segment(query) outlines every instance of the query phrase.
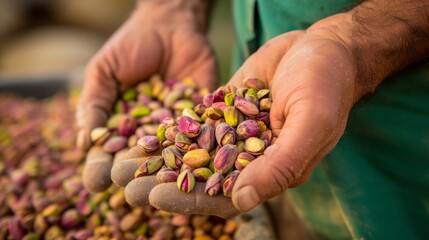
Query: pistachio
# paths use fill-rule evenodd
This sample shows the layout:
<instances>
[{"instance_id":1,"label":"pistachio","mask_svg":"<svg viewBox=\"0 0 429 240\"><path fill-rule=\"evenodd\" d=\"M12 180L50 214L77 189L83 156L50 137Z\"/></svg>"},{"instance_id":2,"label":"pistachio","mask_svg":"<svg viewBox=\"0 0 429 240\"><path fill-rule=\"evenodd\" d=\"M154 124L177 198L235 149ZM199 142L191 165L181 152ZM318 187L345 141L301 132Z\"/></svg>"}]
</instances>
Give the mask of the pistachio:
<instances>
[{"instance_id":1,"label":"pistachio","mask_svg":"<svg viewBox=\"0 0 429 240\"><path fill-rule=\"evenodd\" d=\"M171 148L166 148L162 150L162 156L164 160L165 165L170 168L173 169L178 169L181 167L182 163L182 159L183 157L181 153L175 148L169 147Z\"/></svg>"},{"instance_id":2,"label":"pistachio","mask_svg":"<svg viewBox=\"0 0 429 240\"><path fill-rule=\"evenodd\" d=\"M265 143L260 139L255 137L251 137L245 140L244 149L247 152L253 155L261 155L265 149Z\"/></svg>"},{"instance_id":3,"label":"pistachio","mask_svg":"<svg viewBox=\"0 0 429 240\"><path fill-rule=\"evenodd\" d=\"M193 110L189 108L184 108L182 112L182 116L186 116L191 118L192 119L197 122L202 122L202 120Z\"/></svg>"},{"instance_id":4,"label":"pistachio","mask_svg":"<svg viewBox=\"0 0 429 240\"><path fill-rule=\"evenodd\" d=\"M257 96L258 100L260 100L266 97L269 97L270 94L270 90L268 89L262 89L257 92Z\"/></svg>"},{"instance_id":5,"label":"pistachio","mask_svg":"<svg viewBox=\"0 0 429 240\"><path fill-rule=\"evenodd\" d=\"M210 93L206 95L205 95L203 99L203 103L207 108L211 107L212 103L213 105L213 100L214 94Z\"/></svg>"},{"instance_id":6,"label":"pistachio","mask_svg":"<svg viewBox=\"0 0 429 240\"><path fill-rule=\"evenodd\" d=\"M95 128L91 131L90 136L92 143L97 145L101 145L109 138L110 134L109 130L107 128L103 127L99 127Z\"/></svg>"},{"instance_id":7,"label":"pistachio","mask_svg":"<svg viewBox=\"0 0 429 240\"><path fill-rule=\"evenodd\" d=\"M115 103L114 108L114 112L118 114L119 113L127 113L129 108L127 103L121 100L119 100Z\"/></svg>"},{"instance_id":8,"label":"pistachio","mask_svg":"<svg viewBox=\"0 0 429 240\"><path fill-rule=\"evenodd\" d=\"M212 104L212 107L215 108L220 108L223 112L224 110L226 107L226 106L225 102L216 102Z\"/></svg>"},{"instance_id":9,"label":"pistachio","mask_svg":"<svg viewBox=\"0 0 429 240\"><path fill-rule=\"evenodd\" d=\"M258 112L260 113L254 116L252 116L252 119L256 119L255 120L264 122L267 126L268 125L270 121L269 117L269 113L267 112Z\"/></svg>"},{"instance_id":10,"label":"pistachio","mask_svg":"<svg viewBox=\"0 0 429 240\"><path fill-rule=\"evenodd\" d=\"M246 87L251 88L255 88L256 90L260 90L266 88L265 84L262 80L252 77L248 78L246 78L243 82Z\"/></svg>"},{"instance_id":11,"label":"pistachio","mask_svg":"<svg viewBox=\"0 0 429 240\"><path fill-rule=\"evenodd\" d=\"M238 109L244 114L248 116L255 116L259 114L259 110L257 106L254 102L248 100L240 97L236 97L235 99L234 106Z\"/></svg>"},{"instance_id":12,"label":"pistachio","mask_svg":"<svg viewBox=\"0 0 429 240\"><path fill-rule=\"evenodd\" d=\"M183 153L183 152L187 152L190 145L191 145L192 141L182 133L180 132L176 134L175 139L175 145L178 150Z\"/></svg>"},{"instance_id":13,"label":"pistachio","mask_svg":"<svg viewBox=\"0 0 429 240\"><path fill-rule=\"evenodd\" d=\"M110 137L105 143L104 142L103 149L105 152L114 153L126 147L127 145L127 140L125 137L121 136L112 136L114 137Z\"/></svg>"},{"instance_id":14,"label":"pistachio","mask_svg":"<svg viewBox=\"0 0 429 240\"><path fill-rule=\"evenodd\" d=\"M192 173L197 181L204 182L206 182L208 179L213 173L209 168L204 167L200 167L193 170Z\"/></svg>"},{"instance_id":15,"label":"pistachio","mask_svg":"<svg viewBox=\"0 0 429 240\"><path fill-rule=\"evenodd\" d=\"M82 220L82 218L79 213L76 209L68 209L62 214L61 219L61 226L66 229L69 229L74 228L78 226Z\"/></svg>"},{"instance_id":16,"label":"pistachio","mask_svg":"<svg viewBox=\"0 0 429 240\"><path fill-rule=\"evenodd\" d=\"M216 195L221 191L222 187L223 178L222 173L218 172L214 173L208 178L208 179L205 186L205 193L211 196L215 196Z\"/></svg>"},{"instance_id":17,"label":"pistachio","mask_svg":"<svg viewBox=\"0 0 429 240\"><path fill-rule=\"evenodd\" d=\"M241 152L240 154L239 152L237 159L235 163L235 167L236 169L241 171L243 169L252 161L256 158L252 155L246 152Z\"/></svg>"},{"instance_id":18,"label":"pistachio","mask_svg":"<svg viewBox=\"0 0 429 240\"><path fill-rule=\"evenodd\" d=\"M192 151L195 150L200 149L199 145L196 143L191 143L189 146L188 151Z\"/></svg>"},{"instance_id":19,"label":"pistachio","mask_svg":"<svg viewBox=\"0 0 429 240\"><path fill-rule=\"evenodd\" d=\"M179 174L174 170L169 168L162 168L156 175L156 179L158 183L165 183L172 182L176 182L177 179Z\"/></svg>"},{"instance_id":20,"label":"pistachio","mask_svg":"<svg viewBox=\"0 0 429 240\"><path fill-rule=\"evenodd\" d=\"M186 171L181 172L178 177L177 180L177 187L178 187L180 191L187 192L189 192L188 193L192 191L195 185L195 180L194 175L188 170L184 170Z\"/></svg>"},{"instance_id":21,"label":"pistachio","mask_svg":"<svg viewBox=\"0 0 429 240\"><path fill-rule=\"evenodd\" d=\"M229 106L225 108L224 113L224 118L226 123L232 127L238 126L237 125L239 120L239 116L237 116L241 113L233 106Z\"/></svg>"},{"instance_id":22,"label":"pistachio","mask_svg":"<svg viewBox=\"0 0 429 240\"><path fill-rule=\"evenodd\" d=\"M258 121L258 125L260 129L260 131L261 133L266 131L267 129L267 128L266 124L262 121Z\"/></svg>"},{"instance_id":23,"label":"pistachio","mask_svg":"<svg viewBox=\"0 0 429 240\"><path fill-rule=\"evenodd\" d=\"M183 96L183 92L179 90L172 90L164 100L164 106L167 107L171 107Z\"/></svg>"},{"instance_id":24,"label":"pistachio","mask_svg":"<svg viewBox=\"0 0 429 240\"><path fill-rule=\"evenodd\" d=\"M136 88L138 92L147 96L152 96L152 85L148 82L142 82L138 84Z\"/></svg>"},{"instance_id":25,"label":"pistachio","mask_svg":"<svg viewBox=\"0 0 429 240\"><path fill-rule=\"evenodd\" d=\"M131 88L127 90L122 94L122 99L125 101L130 101L135 100L137 96L137 91L133 88Z\"/></svg>"},{"instance_id":26,"label":"pistachio","mask_svg":"<svg viewBox=\"0 0 429 240\"><path fill-rule=\"evenodd\" d=\"M221 87L217 89L213 94L213 103L220 102L224 102L224 100L226 93L225 89L224 89Z\"/></svg>"},{"instance_id":27,"label":"pistachio","mask_svg":"<svg viewBox=\"0 0 429 240\"><path fill-rule=\"evenodd\" d=\"M164 142L162 141L166 140L166 138L165 134L166 128L162 125L161 124L158 126L157 133L157 137L160 142Z\"/></svg>"},{"instance_id":28,"label":"pistachio","mask_svg":"<svg viewBox=\"0 0 429 240\"><path fill-rule=\"evenodd\" d=\"M223 116L223 112L222 109L218 108L210 107L206 109L206 113L208 117L209 118L215 120L216 120L222 117Z\"/></svg>"},{"instance_id":29,"label":"pistachio","mask_svg":"<svg viewBox=\"0 0 429 240\"><path fill-rule=\"evenodd\" d=\"M183 116L179 118L178 128L179 132L180 132L186 136L191 138L196 137L199 135L200 131L200 124L191 118L187 116Z\"/></svg>"},{"instance_id":30,"label":"pistachio","mask_svg":"<svg viewBox=\"0 0 429 240\"><path fill-rule=\"evenodd\" d=\"M236 94L236 96L243 98L245 97L245 94L248 90L248 88L238 88L235 94Z\"/></svg>"},{"instance_id":31,"label":"pistachio","mask_svg":"<svg viewBox=\"0 0 429 240\"><path fill-rule=\"evenodd\" d=\"M146 152L148 153L156 151L160 148L160 144L159 139L155 136L144 136L138 140L137 145Z\"/></svg>"},{"instance_id":32,"label":"pistachio","mask_svg":"<svg viewBox=\"0 0 429 240\"><path fill-rule=\"evenodd\" d=\"M233 92L229 92L231 93L227 93L225 96L225 99L224 99L226 106L232 106L234 105L234 101L235 95Z\"/></svg>"},{"instance_id":33,"label":"pistachio","mask_svg":"<svg viewBox=\"0 0 429 240\"><path fill-rule=\"evenodd\" d=\"M232 169L233 166L238 154L237 147L234 145L230 144L226 144L219 149L214 159L214 168L215 168L217 172L221 172L223 174L227 173L228 171Z\"/></svg>"},{"instance_id":34,"label":"pistachio","mask_svg":"<svg viewBox=\"0 0 429 240\"><path fill-rule=\"evenodd\" d=\"M162 147L165 148L169 147L170 146L174 145L174 142L173 142L169 140L164 140L161 144Z\"/></svg>"},{"instance_id":35,"label":"pistachio","mask_svg":"<svg viewBox=\"0 0 429 240\"><path fill-rule=\"evenodd\" d=\"M257 121L253 120L245 120L237 126L236 134L242 139L246 139L252 137L259 137L261 133L260 128Z\"/></svg>"},{"instance_id":36,"label":"pistachio","mask_svg":"<svg viewBox=\"0 0 429 240\"><path fill-rule=\"evenodd\" d=\"M176 126L170 126L172 127L168 127L165 132L165 136L167 140L174 142L176 137L177 133L179 133L178 127Z\"/></svg>"},{"instance_id":37,"label":"pistachio","mask_svg":"<svg viewBox=\"0 0 429 240\"><path fill-rule=\"evenodd\" d=\"M270 98L264 98L260 100L259 105L259 109L262 111L269 111L272 105L272 99Z\"/></svg>"},{"instance_id":38,"label":"pistachio","mask_svg":"<svg viewBox=\"0 0 429 240\"><path fill-rule=\"evenodd\" d=\"M197 115L201 115L200 116L204 114L207 108L204 104L199 104L194 107L194 111Z\"/></svg>"},{"instance_id":39,"label":"pistachio","mask_svg":"<svg viewBox=\"0 0 429 240\"><path fill-rule=\"evenodd\" d=\"M130 114L134 119L138 119L144 117L144 116L148 116L150 113L150 109L147 107L139 105L138 105L131 109Z\"/></svg>"},{"instance_id":40,"label":"pistachio","mask_svg":"<svg viewBox=\"0 0 429 240\"><path fill-rule=\"evenodd\" d=\"M224 196L229 197L231 197L232 192L234 184L235 184L236 180L240 173L239 169L234 171L232 171L224 180L222 184L222 188L223 190Z\"/></svg>"},{"instance_id":41,"label":"pistachio","mask_svg":"<svg viewBox=\"0 0 429 240\"><path fill-rule=\"evenodd\" d=\"M173 115L170 109L166 108L156 108L151 112L150 117L151 121L155 123L161 123L167 118L171 118L172 120ZM163 124L164 125L167 127L167 125Z\"/></svg>"},{"instance_id":42,"label":"pistachio","mask_svg":"<svg viewBox=\"0 0 429 240\"><path fill-rule=\"evenodd\" d=\"M166 129L176 125L176 121L171 117L166 117L162 119L163 120L159 122L161 122L161 126L162 124Z\"/></svg>"},{"instance_id":43,"label":"pistachio","mask_svg":"<svg viewBox=\"0 0 429 240\"><path fill-rule=\"evenodd\" d=\"M215 130L213 126L206 124L203 125L202 125L200 129L200 133L198 137L197 138L197 142L200 147L208 151L210 151L214 148L216 143L215 134Z\"/></svg>"},{"instance_id":44,"label":"pistachio","mask_svg":"<svg viewBox=\"0 0 429 240\"><path fill-rule=\"evenodd\" d=\"M227 84L224 88L227 93L235 93L237 91L237 87L233 86L235 85Z\"/></svg>"},{"instance_id":45,"label":"pistachio","mask_svg":"<svg viewBox=\"0 0 429 240\"><path fill-rule=\"evenodd\" d=\"M129 137L134 134L135 131L137 127L137 121L132 118L128 116L123 116L120 120L118 128L118 131L120 135L125 137Z\"/></svg>"},{"instance_id":46,"label":"pistachio","mask_svg":"<svg viewBox=\"0 0 429 240\"><path fill-rule=\"evenodd\" d=\"M143 105L147 105L151 100L152 99L148 96L151 96L144 93L139 93L137 97L137 103Z\"/></svg>"},{"instance_id":47,"label":"pistachio","mask_svg":"<svg viewBox=\"0 0 429 240\"><path fill-rule=\"evenodd\" d=\"M181 110L181 111L186 108L194 108L195 105L191 100L183 99L178 101L173 105L173 109L177 110Z\"/></svg>"},{"instance_id":48,"label":"pistachio","mask_svg":"<svg viewBox=\"0 0 429 240\"><path fill-rule=\"evenodd\" d=\"M226 123L220 123L216 128L215 133L216 139L219 145L222 146L228 144L233 144L235 143L236 135L234 130L231 126Z\"/></svg>"},{"instance_id":49,"label":"pistachio","mask_svg":"<svg viewBox=\"0 0 429 240\"><path fill-rule=\"evenodd\" d=\"M197 150L190 151L186 153L183 157L183 162L193 168L197 168L202 167L209 163L210 159L210 156L207 150L203 149L195 149Z\"/></svg>"},{"instance_id":50,"label":"pistachio","mask_svg":"<svg viewBox=\"0 0 429 240\"><path fill-rule=\"evenodd\" d=\"M134 176L136 178L145 176L153 174L161 168L164 162L162 157L160 156L150 156L152 157L148 157L148 160L140 165L138 169L135 171Z\"/></svg>"}]
</instances>

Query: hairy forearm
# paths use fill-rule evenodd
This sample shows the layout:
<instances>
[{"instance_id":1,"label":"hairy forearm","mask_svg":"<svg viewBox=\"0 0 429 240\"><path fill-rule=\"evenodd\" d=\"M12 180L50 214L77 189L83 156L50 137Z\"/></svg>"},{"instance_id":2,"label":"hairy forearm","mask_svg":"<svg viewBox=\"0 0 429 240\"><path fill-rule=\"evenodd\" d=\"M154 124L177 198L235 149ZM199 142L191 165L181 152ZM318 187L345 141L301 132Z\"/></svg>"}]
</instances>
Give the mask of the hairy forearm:
<instances>
[{"instance_id":1,"label":"hairy forearm","mask_svg":"<svg viewBox=\"0 0 429 240\"><path fill-rule=\"evenodd\" d=\"M330 29L347 47L355 60L358 79L358 83L362 88L362 94L367 94L373 92L378 85L387 77L415 62L429 56L429 1L425 0L366 0L348 12L334 16L330 19L322 20L309 29L325 28Z\"/></svg>"},{"instance_id":2,"label":"hairy forearm","mask_svg":"<svg viewBox=\"0 0 429 240\"><path fill-rule=\"evenodd\" d=\"M198 31L205 32L207 31L211 7L216 0L140 0L137 2L136 13L134 14L143 15L149 15L155 21L169 21L176 24L187 24L194 25Z\"/></svg>"}]
</instances>

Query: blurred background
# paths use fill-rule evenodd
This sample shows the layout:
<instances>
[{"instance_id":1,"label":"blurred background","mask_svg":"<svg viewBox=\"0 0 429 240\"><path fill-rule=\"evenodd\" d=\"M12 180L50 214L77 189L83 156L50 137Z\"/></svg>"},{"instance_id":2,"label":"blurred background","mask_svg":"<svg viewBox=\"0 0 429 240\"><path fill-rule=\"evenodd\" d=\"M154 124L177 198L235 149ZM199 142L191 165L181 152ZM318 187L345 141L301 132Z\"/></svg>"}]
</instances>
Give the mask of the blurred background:
<instances>
[{"instance_id":1,"label":"blurred background","mask_svg":"<svg viewBox=\"0 0 429 240\"><path fill-rule=\"evenodd\" d=\"M64 86L61 84L70 84L74 87L80 87L83 80L83 69L89 60L109 37L125 20L133 9L135 0L58 0L54 1L44 0L0 0L0 89L16 91L17 86L28 84L28 81L37 82L44 82L53 88ZM233 28L231 22L231 3L227 0L219 0L215 5L213 11L210 31L208 36L214 47L219 62L221 79L224 83L230 77L230 60L234 39ZM46 91L46 87L42 88L38 91Z\"/></svg>"}]
</instances>

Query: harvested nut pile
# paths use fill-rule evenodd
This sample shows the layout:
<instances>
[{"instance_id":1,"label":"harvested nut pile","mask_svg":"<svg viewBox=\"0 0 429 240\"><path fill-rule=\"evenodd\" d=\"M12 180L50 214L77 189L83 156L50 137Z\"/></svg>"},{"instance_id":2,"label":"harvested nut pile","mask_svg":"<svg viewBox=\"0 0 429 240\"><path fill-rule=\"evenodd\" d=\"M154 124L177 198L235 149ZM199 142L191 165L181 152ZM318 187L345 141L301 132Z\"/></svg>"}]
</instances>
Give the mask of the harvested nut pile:
<instances>
[{"instance_id":1,"label":"harvested nut pile","mask_svg":"<svg viewBox=\"0 0 429 240\"><path fill-rule=\"evenodd\" d=\"M131 207L126 204L123 190L112 186L106 192L91 194L83 188L81 177L83 166L83 154L75 148L74 102L64 96L57 96L49 100L41 102L31 99L23 99L15 96L2 94L0 100L0 239L150 239L231 239L238 224L233 220L225 220L217 217L189 216L169 213L157 210L151 207ZM133 118L141 114L145 115L146 108L133 108ZM128 149L123 145L124 151Z\"/></svg>"},{"instance_id":2,"label":"harvested nut pile","mask_svg":"<svg viewBox=\"0 0 429 240\"><path fill-rule=\"evenodd\" d=\"M213 196L223 192L224 196L230 197L235 181L242 170L271 144L273 136L272 132L269 128L269 113L271 106L271 97L270 90L266 89L264 82L255 78L248 78L243 81L245 87L239 88L229 85L222 87L210 94L205 90L197 91L191 80L164 82L156 74L147 82L142 83L135 88L127 90L116 103L114 108L115 112L107 122L107 126L94 129L91 133L91 140L96 145L102 145L104 151L114 153L126 147L140 146L141 151L151 156L146 159L134 173L135 178L156 174L157 183L177 182L177 187L184 192L191 192L195 185L195 181L206 182L205 189L206 194Z\"/></svg>"}]
</instances>

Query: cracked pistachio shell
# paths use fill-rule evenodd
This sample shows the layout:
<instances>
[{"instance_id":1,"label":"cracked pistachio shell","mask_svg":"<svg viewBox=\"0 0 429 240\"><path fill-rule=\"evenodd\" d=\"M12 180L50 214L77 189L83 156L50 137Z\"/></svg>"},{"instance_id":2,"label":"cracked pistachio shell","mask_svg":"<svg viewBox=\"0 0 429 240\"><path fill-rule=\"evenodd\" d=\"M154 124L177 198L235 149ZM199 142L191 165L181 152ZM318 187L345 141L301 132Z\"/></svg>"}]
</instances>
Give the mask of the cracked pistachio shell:
<instances>
[{"instance_id":1,"label":"cracked pistachio shell","mask_svg":"<svg viewBox=\"0 0 429 240\"><path fill-rule=\"evenodd\" d=\"M218 194L222 189L222 183L224 179L222 173L218 172L214 173L208 178L208 179L205 186L205 193L211 196L214 196Z\"/></svg>"},{"instance_id":2,"label":"cracked pistachio shell","mask_svg":"<svg viewBox=\"0 0 429 240\"><path fill-rule=\"evenodd\" d=\"M257 96L258 100L260 100L266 97L269 97L270 91L269 89L262 89L257 92Z\"/></svg>"},{"instance_id":3,"label":"cracked pistachio shell","mask_svg":"<svg viewBox=\"0 0 429 240\"><path fill-rule=\"evenodd\" d=\"M236 135L234 130L231 126L226 123L220 123L216 128L215 133L216 139L218 144L222 146L228 144L234 144L236 139Z\"/></svg>"},{"instance_id":4,"label":"cracked pistachio shell","mask_svg":"<svg viewBox=\"0 0 429 240\"><path fill-rule=\"evenodd\" d=\"M224 113L224 118L226 123L232 127L233 127L237 126L239 119L239 114L240 112L233 106L229 106L225 108Z\"/></svg>"},{"instance_id":5,"label":"cracked pistachio shell","mask_svg":"<svg viewBox=\"0 0 429 240\"><path fill-rule=\"evenodd\" d=\"M236 96L243 98L245 97L245 94L248 90L248 88L238 88L236 92L235 91Z\"/></svg>"},{"instance_id":6,"label":"cracked pistachio shell","mask_svg":"<svg viewBox=\"0 0 429 240\"><path fill-rule=\"evenodd\" d=\"M215 108L220 108L223 112L224 110L226 107L226 106L225 102L216 102L212 104L212 107Z\"/></svg>"},{"instance_id":7,"label":"cracked pistachio shell","mask_svg":"<svg viewBox=\"0 0 429 240\"><path fill-rule=\"evenodd\" d=\"M215 120L219 119L219 118L223 117L223 113L222 109L213 107L210 107L206 109L206 113L208 118Z\"/></svg>"},{"instance_id":8,"label":"cracked pistachio shell","mask_svg":"<svg viewBox=\"0 0 429 240\"><path fill-rule=\"evenodd\" d=\"M213 99L214 95L212 93L208 93L210 94L205 95L203 99L203 103L207 108L211 107L211 106L213 103Z\"/></svg>"},{"instance_id":9,"label":"cracked pistachio shell","mask_svg":"<svg viewBox=\"0 0 429 240\"><path fill-rule=\"evenodd\" d=\"M257 121L255 120L250 119L244 121L237 126L236 132L238 136L242 139L246 139L252 137L259 137L261 133L260 128Z\"/></svg>"},{"instance_id":10,"label":"cracked pistachio shell","mask_svg":"<svg viewBox=\"0 0 429 240\"><path fill-rule=\"evenodd\" d=\"M110 136L110 132L107 128L103 127L99 127L95 128L91 131L90 136L92 143L97 144L95 145L100 145L104 143L109 137Z\"/></svg>"},{"instance_id":11,"label":"cracked pistachio shell","mask_svg":"<svg viewBox=\"0 0 429 240\"><path fill-rule=\"evenodd\" d=\"M213 126L206 124L205 124L201 126L199 137L198 135L197 140L197 142L200 147L208 151L211 151L215 146L216 142L215 133L215 129Z\"/></svg>"},{"instance_id":12,"label":"cracked pistachio shell","mask_svg":"<svg viewBox=\"0 0 429 240\"><path fill-rule=\"evenodd\" d=\"M197 137L199 134L201 125L197 122L191 118L187 116L183 116L179 118L178 128L179 132L183 133L185 135L190 138Z\"/></svg>"},{"instance_id":13,"label":"cracked pistachio shell","mask_svg":"<svg viewBox=\"0 0 429 240\"><path fill-rule=\"evenodd\" d=\"M200 116L204 114L207 108L204 104L199 104L194 107L194 112L198 115Z\"/></svg>"},{"instance_id":14,"label":"cracked pistachio shell","mask_svg":"<svg viewBox=\"0 0 429 240\"><path fill-rule=\"evenodd\" d=\"M230 144L226 144L220 148L216 154L214 161L214 167L216 171L216 172L220 172L223 174L227 173L228 171L232 169L233 166L238 155L237 147L234 145Z\"/></svg>"},{"instance_id":15,"label":"cracked pistachio shell","mask_svg":"<svg viewBox=\"0 0 429 240\"><path fill-rule=\"evenodd\" d=\"M182 116L186 116L191 118L192 119L197 122L202 122L202 119L194 112L195 111L189 108L184 108L182 112Z\"/></svg>"},{"instance_id":16,"label":"cracked pistachio shell","mask_svg":"<svg viewBox=\"0 0 429 240\"><path fill-rule=\"evenodd\" d=\"M192 141L182 133L178 132L175 137L175 146L179 151L183 152L187 152L189 148L190 144L191 146Z\"/></svg>"},{"instance_id":17,"label":"cracked pistachio shell","mask_svg":"<svg viewBox=\"0 0 429 240\"><path fill-rule=\"evenodd\" d=\"M174 147L169 147L162 150L162 155L166 166L172 169L180 169L180 168L182 164L182 159L183 157L181 153Z\"/></svg>"},{"instance_id":18,"label":"cracked pistachio shell","mask_svg":"<svg viewBox=\"0 0 429 240\"><path fill-rule=\"evenodd\" d=\"M252 77L248 78L246 78L243 82L244 85L249 88L255 88L257 90L265 89L266 87L265 82L259 79Z\"/></svg>"},{"instance_id":19,"label":"cracked pistachio shell","mask_svg":"<svg viewBox=\"0 0 429 240\"><path fill-rule=\"evenodd\" d=\"M202 167L208 164L210 160L210 156L207 150L203 149L197 149L187 152L183 157L183 162L189 166L190 166L193 168L197 168Z\"/></svg>"},{"instance_id":20,"label":"cracked pistachio shell","mask_svg":"<svg viewBox=\"0 0 429 240\"><path fill-rule=\"evenodd\" d=\"M224 102L224 100L226 93L225 89L222 87L218 88L213 94L213 103L220 102Z\"/></svg>"},{"instance_id":21,"label":"cracked pistachio shell","mask_svg":"<svg viewBox=\"0 0 429 240\"><path fill-rule=\"evenodd\" d=\"M160 143L158 137L154 136L144 136L138 140L137 145L147 153L148 153L156 151L160 148Z\"/></svg>"},{"instance_id":22,"label":"cracked pistachio shell","mask_svg":"<svg viewBox=\"0 0 429 240\"><path fill-rule=\"evenodd\" d=\"M163 166L164 162L162 157L160 156L150 156L152 157L148 157L148 160L140 165L136 171L135 170L134 177L136 178L153 174L154 173L160 169Z\"/></svg>"},{"instance_id":23,"label":"cracked pistachio shell","mask_svg":"<svg viewBox=\"0 0 429 240\"><path fill-rule=\"evenodd\" d=\"M237 91L237 87L233 86L235 85L227 84L224 88L227 93L235 93Z\"/></svg>"},{"instance_id":24,"label":"cracked pistachio shell","mask_svg":"<svg viewBox=\"0 0 429 240\"><path fill-rule=\"evenodd\" d=\"M234 104L234 102L235 94L231 92L229 94L228 92L225 96L225 99L224 99L226 106L233 106Z\"/></svg>"},{"instance_id":25,"label":"cracked pistachio shell","mask_svg":"<svg viewBox=\"0 0 429 240\"><path fill-rule=\"evenodd\" d=\"M272 104L272 99L270 98L264 98L260 100L259 105L259 109L262 111L268 111L266 112L270 111Z\"/></svg>"},{"instance_id":26,"label":"cracked pistachio shell","mask_svg":"<svg viewBox=\"0 0 429 240\"><path fill-rule=\"evenodd\" d=\"M271 130L269 129L268 129L262 133L260 137L260 139L267 142L267 145L271 145L273 138L273 134Z\"/></svg>"},{"instance_id":27,"label":"cracked pistachio shell","mask_svg":"<svg viewBox=\"0 0 429 240\"><path fill-rule=\"evenodd\" d=\"M156 175L156 179L158 183L176 182L179 174L175 170L168 168L162 168Z\"/></svg>"},{"instance_id":28,"label":"cracked pistachio shell","mask_svg":"<svg viewBox=\"0 0 429 240\"><path fill-rule=\"evenodd\" d=\"M209 168L205 167L201 167L193 170L192 173L197 181L204 182L206 182L208 179L213 173Z\"/></svg>"},{"instance_id":29,"label":"cracked pistachio shell","mask_svg":"<svg viewBox=\"0 0 429 240\"><path fill-rule=\"evenodd\" d=\"M176 126L170 126L172 127L168 127L165 132L165 136L167 140L174 142L176 137L177 133L179 133L178 127Z\"/></svg>"},{"instance_id":30,"label":"cracked pistachio shell","mask_svg":"<svg viewBox=\"0 0 429 240\"><path fill-rule=\"evenodd\" d=\"M264 141L260 139L255 137L252 137L245 140L244 149L247 152L253 155L262 155L265 149L265 145Z\"/></svg>"},{"instance_id":31,"label":"cracked pistachio shell","mask_svg":"<svg viewBox=\"0 0 429 240\"><path fill-rule=\"evenodd\" d=\"M259 114L259 109L257 105L253 102L249 100L240 97L236 97L235 99L234 106L238 109L244 114L248 116L255 116Z\"/></svg>"},{"instance_id":32,"label":"cracked pistachio shell","mask_svg":"<svg viewBox=\"0 0 429 240\"><path fill-rule=\"evenodd\" d=\"M232 171L224 180L222 185L223 191L224 196L229 197L231 197L232 192L234 184L235 184L236 180L240 173L239 169L234 171Z\"/></svg>"},{"instance_id":33,"label":"cracked pistachio shell","mask_svg":"<svg viewBox=\"0 0 429 240\"><path fill-rule=\"evenodd\" d=\"M192 191L195 185L195 180L194 176L190 171L186 170L184 172L180 173L177 179L177 187L178 187L180 191L186 192L188 193Z\"/></svg>"}]
</instances>

